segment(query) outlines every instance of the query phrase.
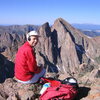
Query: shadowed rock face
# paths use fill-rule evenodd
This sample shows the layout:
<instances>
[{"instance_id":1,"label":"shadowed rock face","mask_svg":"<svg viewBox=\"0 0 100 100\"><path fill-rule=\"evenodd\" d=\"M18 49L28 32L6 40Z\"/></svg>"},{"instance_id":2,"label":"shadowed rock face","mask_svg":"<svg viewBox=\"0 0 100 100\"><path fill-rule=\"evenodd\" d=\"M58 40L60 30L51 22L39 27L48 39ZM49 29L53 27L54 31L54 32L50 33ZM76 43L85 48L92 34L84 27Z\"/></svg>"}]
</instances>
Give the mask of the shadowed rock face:
<instances>
[{"instance_id":1,"label":"shadowed rock face","mask_svg":"<svg viewBox=\"0 0 100 100\"><path fill-rule=\"evenodd\" d=\"M8 60L1 54L0 55L0 83L4 82L6 78L13 78L14 76L14 63Z\"/></svg>"},{"instance_id":2,"label":"shadowed rock face","mask_svg":"<svg viewBox=\"0 0 100 100\"><path fill-rule=\"evenodd\" d=\"M54 44L53 43L52 38L52 34L51 29L48 23L46 23L40 27L39 32L41 36L39 40L39 42L36 48L36 53L37 51L36 55L37 53L36 57L37 55L37 62L40 63L44 64L44 66L48 68L48 71L52 72L50 71L54 72L58 72L57 68L55 64L55 63L54 59L55 61L54 56L56 56L52 53L54 52L52 47L53 47Z\"/></svg>"}]
</instances>

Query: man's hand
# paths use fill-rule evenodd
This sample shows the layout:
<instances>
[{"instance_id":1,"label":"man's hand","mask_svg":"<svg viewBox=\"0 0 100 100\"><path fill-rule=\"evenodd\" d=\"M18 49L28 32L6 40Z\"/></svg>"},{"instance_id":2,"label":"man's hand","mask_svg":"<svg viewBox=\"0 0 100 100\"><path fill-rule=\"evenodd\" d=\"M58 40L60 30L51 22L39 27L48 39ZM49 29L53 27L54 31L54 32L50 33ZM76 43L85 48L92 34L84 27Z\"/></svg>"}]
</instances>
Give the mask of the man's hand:
<instances>
[{"instance_id":1,"label":"man's hand","mask_svg":"<svg viewBox=\"0 0 100 100\"><path fill-rule=\"evenodd\" d=\"M43 67L42 63L41 65L38 65L37 68L36 73L40 73L42 71Z\"/></svg>"}]
</instances>

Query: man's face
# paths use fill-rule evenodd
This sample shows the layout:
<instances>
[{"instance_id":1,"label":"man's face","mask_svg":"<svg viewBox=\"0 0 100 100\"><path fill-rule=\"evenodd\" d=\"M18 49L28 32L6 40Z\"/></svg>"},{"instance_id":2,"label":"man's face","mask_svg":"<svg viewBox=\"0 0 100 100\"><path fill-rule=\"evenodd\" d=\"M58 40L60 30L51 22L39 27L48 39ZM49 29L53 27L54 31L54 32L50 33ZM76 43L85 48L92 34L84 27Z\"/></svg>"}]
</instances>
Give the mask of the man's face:
<instances>
[{"instance_id":1,"label":"man's face","mask_svg":"<svg viewBox=\"0 0 100 100\"><path fill-rule=\"evenodd\" d=\"M36 46L36 45L38 42L38 36L30 36L30 39L32 40L28 41L29 43L32 47Z\"/></svg>"}]
</instances>

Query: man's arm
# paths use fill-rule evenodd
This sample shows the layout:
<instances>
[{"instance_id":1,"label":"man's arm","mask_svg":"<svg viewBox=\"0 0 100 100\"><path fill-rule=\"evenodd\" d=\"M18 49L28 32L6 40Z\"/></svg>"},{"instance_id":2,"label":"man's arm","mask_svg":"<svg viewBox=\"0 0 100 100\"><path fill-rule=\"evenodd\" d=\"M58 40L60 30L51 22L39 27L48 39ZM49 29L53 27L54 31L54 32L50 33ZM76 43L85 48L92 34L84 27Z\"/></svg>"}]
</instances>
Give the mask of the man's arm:
<instances>
[{"instance_id":1,"label":"man's arm","mask_svg":"<svg viewBox=\"0 0 100 100\"><path fill-rule=\"evenodd\" d=\"M34 50L29 50L27 53L27 60L28 58L27 62L28 66L30 72L35 73L39 73L41 71L41 67L38 67L37 64L34 52L32 51Z\"/></svg>"}]
</instances>

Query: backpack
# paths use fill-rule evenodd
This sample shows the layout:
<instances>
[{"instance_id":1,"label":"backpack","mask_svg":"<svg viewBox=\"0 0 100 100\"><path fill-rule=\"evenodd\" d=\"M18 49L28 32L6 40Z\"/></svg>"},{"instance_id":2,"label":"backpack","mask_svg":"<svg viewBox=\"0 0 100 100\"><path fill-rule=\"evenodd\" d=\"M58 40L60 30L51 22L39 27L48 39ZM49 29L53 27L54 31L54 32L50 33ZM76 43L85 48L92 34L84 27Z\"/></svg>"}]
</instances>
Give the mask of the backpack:
<instances>
[{"instance_id":1,"label":"backpack","mask_svg":"<svg viewBox=\"0 0 100 100\"><path fill-rule=\"evenodd\" d=\"M62 82L54 80L51 81L50 79L49 82L51 82L51 87L48 87L45 92L41 95L39 100L73 100L76 96L78 92L78 90L75 85L67 84L63 84Z\"/></svg>"}]
</instances>

